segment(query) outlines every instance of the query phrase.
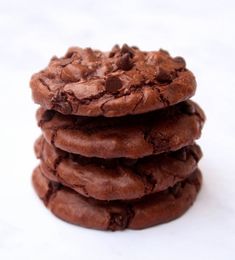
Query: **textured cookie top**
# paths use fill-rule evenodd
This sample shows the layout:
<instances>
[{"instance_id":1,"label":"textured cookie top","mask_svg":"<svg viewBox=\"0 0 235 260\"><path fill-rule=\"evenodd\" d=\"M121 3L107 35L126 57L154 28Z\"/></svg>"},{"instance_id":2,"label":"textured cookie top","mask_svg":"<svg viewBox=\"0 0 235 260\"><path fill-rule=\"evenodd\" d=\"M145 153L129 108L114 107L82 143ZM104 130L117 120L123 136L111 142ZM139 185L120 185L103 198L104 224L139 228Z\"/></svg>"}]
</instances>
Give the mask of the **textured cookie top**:
<instances>
[{"instance_id":1,"label":"textured cookie top","mask_svg":"<svg viewBox=\"0 0 235 260\"><path fill-rule=\"evenodd\" d=\"M196 86L196 82L192 73L186 69L186 65L184 59L180 57L172 58L169 53L163 50L147 52L139 50L137 47L130 47L124 44L121 48L116 44L110 52L103 52L89 48L84 49L80 48L70 48L63 58L53 57L50 62L47 68L33 75L30 83L32 90L34 101L47 109L53 109L64 114L69 114L91 116L96 116L103 115L108 117L121 116L129 114L137 114L159 109L180 102L189 98L194 94Z\"/></svg>"}]
</instances>

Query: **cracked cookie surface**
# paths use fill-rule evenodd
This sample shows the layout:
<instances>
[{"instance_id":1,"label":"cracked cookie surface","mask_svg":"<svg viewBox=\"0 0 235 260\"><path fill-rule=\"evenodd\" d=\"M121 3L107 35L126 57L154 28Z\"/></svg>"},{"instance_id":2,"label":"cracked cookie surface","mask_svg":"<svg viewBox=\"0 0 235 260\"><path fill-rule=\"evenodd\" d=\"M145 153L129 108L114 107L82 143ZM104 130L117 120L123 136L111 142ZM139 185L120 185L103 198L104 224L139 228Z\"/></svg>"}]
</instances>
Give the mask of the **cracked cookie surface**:
<instances>
[{"instance_id":1,"label":"cracked cookie surface","mask_svg":"<svg viewBox=\"0 0 235 260\"><path fill-rule=\"evenodd\" d=\"M110 118L100 117L87 117L68 115L64 115L55 111L41 108L37 111L37 118L38 124L41 128L44 136L47 141L56 147L62 150L88 157L111 158L125 157L130 158L140 158L146 156L170 151L174 151L193 143L195 139L200 137L202 127L205 120L205 115L199 106L192 101L188 100L173 106L168 107L164 109L140 115Z\"/></svg>"},{"instance_id":2,"label":"cracked cookie surface","mask_svg":"<svg viewBox=\"0 0 235 260\"><path fill-rule=\"evenodd\" d=\"M70 48L63 58L53 57L50 62L47 68L33 75L30 82L34 101L46 109L52 109L60 112L64 114L70 114L86 116L98 116L102 115L108 117L124 116L130 114L138 114L159 109L184 101L194 95L196 87L196 82L194 76L186 67L184 59L180 57L171 57L168 52L163 50L146 52L140 50L136 47L130 47L125 44L121 48L117 45L109 52L103 52L89 48L84 49L80 48Z\"/></svg>"},{"instance_id":3,"label":"cracked cookie surface","mask_svg":"<svg viewBox=\"0 0 235 260\"><path fill-rule=\"evenodd\" d=\"M197 168L197 164L202 155L200 147L196 144L190 145L174 152L165 153L158 155L151 156L140 159L127 159L123 158L106 160L97 158L88 158L62 151L48 144L43 137L39 137L35 144L35 152L38 158L41 160L40 169L46 177L52 181L61 183L66 186L87 197L92 197L101 200L127 200L140 198L151 193L159 192L175 185L176 183L185 179Z\"/></svg>"},{"instance_id":4,"label":"cracked cookie surface","mask_svg":"<svg viewBox=\"0 0 235 260\"><path fill-rule=\"evenodd\" d=\"M119 201L102 201L84 197L75 192L71 189L67 188L60 184L50 181L41 173L40 168L35 168L32 179L34 187L38 195L43 201L46 206L58 217L70 223L90 228L106 230L121 230L126 228L135 229L140 229L167 222L179 217L192 205L201 186L201 173L197 168L188 178L183 181L164 191L149 195L139 200Z\"/></svg>"}]
</instances>

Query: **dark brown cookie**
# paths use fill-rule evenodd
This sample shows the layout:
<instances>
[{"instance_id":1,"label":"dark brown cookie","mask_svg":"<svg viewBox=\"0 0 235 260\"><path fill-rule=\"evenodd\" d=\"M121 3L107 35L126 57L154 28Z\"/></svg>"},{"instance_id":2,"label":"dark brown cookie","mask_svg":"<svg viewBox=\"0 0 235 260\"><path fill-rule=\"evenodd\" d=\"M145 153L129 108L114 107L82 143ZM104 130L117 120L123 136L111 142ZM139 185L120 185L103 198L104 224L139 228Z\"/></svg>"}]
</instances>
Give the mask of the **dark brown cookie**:
<instances>
[{"instance_id":1,"label":"dark brown cookie","mask_svg":"<svg viewBox=\"0 0 235 260\"><path fill-rule=\"evenodd\" d=\"M171 106L165 109L156 111L150 113L139 115L114 118L94 117L96 118L67 115L67 116L51 110L45 110L41 107L37 113L38 124L42 129L44 136L48 142L65 151L89 157L112 158L122 157L133 158L139 158L153 154L177 150L183 147L193 143L195 139L199 138L205 118L204 113L197 104L191 101L185 101L173 106Z\"/></svg>"},{"instance_id":2,"label":"dark brown cookie","mask_svg":"<svg viewBox=\"0 0 235 260\"><path fill-rule=\"evenodd\" d=\"M78 48L70 48L65 56L61 58L56 57L52 58L47 68L33 75L30 83L34 101L46 109L50 109L58 111L64 114L70 114L86 116L97 116L101 115L109 117L122 116L130 114L138 114L155 110L184 101L193 96L196 88L196 82L192 73L186 69L185 61L180 57L172 58L168 52L161 50L148 52L142 51L135 47L130 47L125 44L121 47L115 46L111 52L103 52L89 48L84 49Z\"/></svg>"},{"instance_id":3,"label":"dark brown cookie","mask_svg":"<svg viewBox=\"0 0 235 260\"><path fill-rule=\"evenodd\" d=\"M70 189L63 186L55 182L52 182L42 175L39 168L36 168L33 174L33 185L38 195L49 209L58 217L68 222L89 228L108 230L119 230L127 228L134 229L140 229L145 228L162 223L167 222L179 217L192 205L201 186L201 174L199 170L197 170L189 177L184 181L177 184L175 186L164 191L147 196L139 200L131 201L101 201L84 197Z\"/></svg>"},{"instance_id":4,"label":"dark brown cookie","mask_svg":"<svg viewBox=\"0 0 235 260\"><path fill-rule=\"evenodd\" d=\"M73 189L79 193L87 197L92 197L101 200L127 200L140 198L148 194L158 192L166 189L185 179L197 168L197 164L202 155L200 147L195 144L183 148L175 152L164 153L159 155L151 156L136 160L122 158L105 160L97 158L88 158L73 154L70 154L55 148L48 144L41 136L35 143L35 151L37 156L41 161L40 169L46 177L52 181L58 182Z\"/></svg>"}]
</instances>

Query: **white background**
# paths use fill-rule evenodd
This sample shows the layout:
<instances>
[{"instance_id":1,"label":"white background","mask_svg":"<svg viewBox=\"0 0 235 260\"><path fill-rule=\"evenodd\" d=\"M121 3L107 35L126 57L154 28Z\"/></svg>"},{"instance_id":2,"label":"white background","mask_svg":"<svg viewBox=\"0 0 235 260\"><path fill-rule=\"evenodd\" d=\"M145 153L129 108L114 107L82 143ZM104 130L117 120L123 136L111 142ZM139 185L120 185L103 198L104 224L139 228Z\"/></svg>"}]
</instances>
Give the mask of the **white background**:
<instances>
[{"instance_id":1,"label":"white background","mask_svg":"<svg viewBox=\"0 0 235 260\"><path fill-rule=\"evenodd\" d=\"M235 6L234 1L208 1L204 0L190 1L120 1L68 1L25 1L0 1L0 163L0 260L17 259L82 259L147 259L214 259L235 259L235 152L235 123L234 119L235 107ZM182 55L186 59L188 67L196 74L198 85L197 93L194 98L204 109L208 117L200 143L204 152L204 157L200 164L204 177L204 185L196 203L183 217L171 223L140 231L104 232L85 229L64 223L53 216L37 198L31 186L31 173L37 162L33 153L33 142L40 132L35 123L35 111L37 106L32 103L29 82L31 74L45 67L52 55L62 56L69 46L93 47L108 50L116 43L126 43L136 45L145 50L168 49L173 56Z\"/></svg>"}]
</instances>

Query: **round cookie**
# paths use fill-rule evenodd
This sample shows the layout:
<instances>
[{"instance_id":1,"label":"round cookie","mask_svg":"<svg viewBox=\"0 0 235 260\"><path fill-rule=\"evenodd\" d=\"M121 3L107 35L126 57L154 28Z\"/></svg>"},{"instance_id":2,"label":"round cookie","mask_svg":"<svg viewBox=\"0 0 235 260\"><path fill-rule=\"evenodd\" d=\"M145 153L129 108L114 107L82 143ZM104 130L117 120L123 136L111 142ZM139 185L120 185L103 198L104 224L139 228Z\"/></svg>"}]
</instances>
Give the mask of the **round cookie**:
<instances>
[{"instance_id":1,"label":"round cookie","mask_svg":"<svg viewBox=\"0 0 235 260\"><path fill-rule=\"evenodd\" d=\"M88 157L111 158L125 157L130 158L140 158L146 156L170 151L174 151L193 143L195 139L199 138L205 118L204 113L197 104L191 101L185 101L173 106L171 106L165 109L156 111L149 113L140 115L115 118L95 117L96 118L67 115L61 114L52 110L47 110L40 108L37 113L37 121L42 130L44 136L47 141L62 150L73 153L82 155Z\"/></svg>"},{"instance_id":2,"label":"round cookie","mask_svg":"<svg viewBox=\"0 0 235 260\"><path fill-rule=\"evenodd\" d=\"M180 57L171 57L168 52L163 50L146 52L140 50L136 47L130 47L125 44L122 47L116 46L109 52L103 52L89 48L84 49L80 48L70 48L63 58L53 57L50 62L47 68L33 75L31 79L30 84L34 101L46 109L52 109L60 112L64 114L70 114L86 116L98 116L102 115L108 117L124 116L130 114L138 114L155 110L175 104L188 99L195 94L196 82L194 76L186 67L184 59Z\"/></svg>"},{"instance_id":3,"label":"round cookie","mask_svg":"<svg viewBox=\"0 0 235 260\"><path fill-rule=\"evenodd\" d=\"M151 156L136 160L122 158L106 160L97 158L88 158L73 154L70 154L55 148L48 144L41 136L35 143L35 151L38 158L41 159L40 169L47 178L53 181L61 183L66 186L87 197L92 197L101 200L128 200L140 198L148 194L158 192L166 189L185 179L197 168L197 164L202 155L200 147L195 144L183 148L175 152L164 153L156 156Z\"/></svg>"},{"instance_id":4,"label":"round cookie","mask_svg":"<svg viewBox=\"0 0 235 260\"><path fill-rule=\"evenodd\" d=\"M189 177L184 181L177 184L175 186L164 191L147 196L139 200L129 201L101 201L84 197L70 189L63 186L55 182L52 182L42 175L39 168L36 168L33 174L33 185L38 195L43 201L46 206L58 217L70 223L79 225L83 227L106 230L121 230L126 228L135 229L140 229L167 222L175 219L179 217L192 205L201 186L201 174L199 170L197 170Z\"/></svg>"}]
</instances>

